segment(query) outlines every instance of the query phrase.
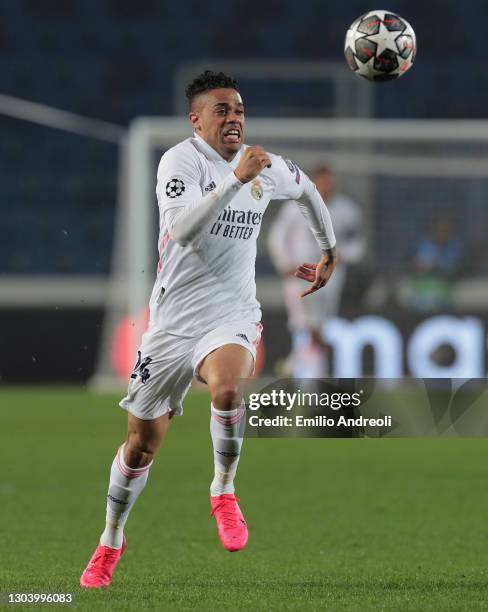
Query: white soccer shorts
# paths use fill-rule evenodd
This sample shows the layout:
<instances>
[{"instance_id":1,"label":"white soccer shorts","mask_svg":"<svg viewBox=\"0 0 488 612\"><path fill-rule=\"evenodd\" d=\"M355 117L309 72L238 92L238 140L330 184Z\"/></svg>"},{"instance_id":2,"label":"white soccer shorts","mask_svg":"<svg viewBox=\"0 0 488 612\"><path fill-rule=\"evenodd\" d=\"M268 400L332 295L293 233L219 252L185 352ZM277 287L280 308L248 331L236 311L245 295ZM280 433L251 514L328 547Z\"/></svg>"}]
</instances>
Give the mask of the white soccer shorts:
<instances>
[{"instance_id":1,"label":"white soccer shorts","mask_svg":"<svg viewBox=\"0 0 488 612\"><path fill-rule=\"evenodd\" d=\"M203 382L198 373L200 365L208 354L220 347L229 344L241 345L248 350L256 362L256 350L261 338L262 327L260 323L241 322L237 321L222 325L202 336L191 338L185 338L173 335L150 326L143 336L136 365L131 375L126 396L121 401L119 405L140 419L149 420L157 418L170 411L180 416L183 412L182 403L190 387L193 376Z\"/></svg>"}]
</instances>

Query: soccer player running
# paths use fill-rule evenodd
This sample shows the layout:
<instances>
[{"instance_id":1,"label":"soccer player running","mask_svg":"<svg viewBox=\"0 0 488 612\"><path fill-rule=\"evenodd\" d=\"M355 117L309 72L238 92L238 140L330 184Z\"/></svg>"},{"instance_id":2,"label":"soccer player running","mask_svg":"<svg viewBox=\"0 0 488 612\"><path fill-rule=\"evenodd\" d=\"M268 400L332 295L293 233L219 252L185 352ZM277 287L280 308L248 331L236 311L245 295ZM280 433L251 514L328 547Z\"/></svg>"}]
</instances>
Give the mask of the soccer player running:
<instances>
[{"instance_id":1,"label":"soccer player running","mask_svg":"<svg viewBox=\"0 0 488 612\"><path fill-rule=\"evenodd\" d=\"M248 540L247 527L234 493L234 480L241 450L245 418L245 407L238 386L240 380L252 375L261 331L261 310L256 298L255 275L256 243L263 215L270 200L295 200L308 222L323 255L318 263L304 263L297 268L296 276L312 283L303 293L304 297L324 287L335 267L335 238L329 214L313 183L294 163L267 152L260 146L244 146L244 108L237 81L221 73L206 71L191 82L186 91L190 106L189 119L195 134L168 150L159 164L156 190L160 214L159 260L157 277L150 300L150 323L143 336L136 365L130 380L127 395L119 404L128 411L128 433L126 441L118 450L111 468L107 499L106 525L97 548L80 579L81 587L94 588L110 585L115 568L126 546L123 530L132 507L145 486L153 459L167 431L172 415L182 415L182 403L194 377L207 384L211 397L210 431L213 444L215 470L210 489L210 503L223 546L230 551L243 550Z\"/></svg>"}]
</instances>

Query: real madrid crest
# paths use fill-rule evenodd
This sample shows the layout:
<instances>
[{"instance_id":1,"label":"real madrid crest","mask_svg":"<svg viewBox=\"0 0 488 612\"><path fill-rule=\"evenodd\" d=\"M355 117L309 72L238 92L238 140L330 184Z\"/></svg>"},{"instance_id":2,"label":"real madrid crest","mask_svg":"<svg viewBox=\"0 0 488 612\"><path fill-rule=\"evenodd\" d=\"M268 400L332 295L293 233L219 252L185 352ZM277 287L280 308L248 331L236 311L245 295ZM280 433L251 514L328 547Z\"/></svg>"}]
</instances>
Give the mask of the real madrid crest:
<instances>
[{"instance_id":1,"label":"real madrid crest","mask_svg":"<svg viewBox=\"0 0 488 612\"><path fill-rule=\"evenodd\" d=\"M260 200L263 196L263 189L261 183L258 179L254 179L252 182L251 187L251 191L252 197L256 200Z\"/></svg>"}]
</instances>

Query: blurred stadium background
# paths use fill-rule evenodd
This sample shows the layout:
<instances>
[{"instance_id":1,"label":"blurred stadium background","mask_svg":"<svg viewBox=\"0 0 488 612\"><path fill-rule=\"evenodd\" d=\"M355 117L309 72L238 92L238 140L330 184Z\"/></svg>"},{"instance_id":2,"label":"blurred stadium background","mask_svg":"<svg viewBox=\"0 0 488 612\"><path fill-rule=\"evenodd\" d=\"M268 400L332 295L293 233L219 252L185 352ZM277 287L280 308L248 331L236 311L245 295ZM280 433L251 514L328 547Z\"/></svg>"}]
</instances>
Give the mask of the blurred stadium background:
<instances>
[{"instance_id":1,"label":"blurred stadium background","mask_svg":"<svg viewBox=\"0 0 488 612\"><path fill-rule=\"evenodd\" d=\"M116 407L133 355L131 344L143 324L146 301L156 270L155 172L162 150L191 133L185 123L184 84L201 68L224 69L240 78L248 116L249 139L295 159L306 169L329 162L337 175L338 188L362 205L368 255L351 273L341 300L340 316L324 330L333 349L333 375L485 377L488 312L487 204L488 196L488 74L485 68L488 5L480 0L389 1L382 7L401 14L416 30L420 49L413 70L398 82L371 85L350 74L341 52L346 29L357 16L376 7L371 1L325 2L321 0L252 0L171 2L164 0L0 0L0 409L4 473L0 479L1 541L6 563L0 563L0 583L5 591L75 592L78 610L192 609L341 610L486 610L488 557L486 525L486 444L484 439L400 440L248 439L240 468L238 490L252 533L248 550L237 556L224 555L208 512L208 484L212 460L208 430L208 397L197 389L187 397L184 420L177 419L154 465L150 483L128 524L129 550L109 592L85 593L75 587L102 526L109 465L125 431L125 414ZM263 303L266 352L262 373L269 375L290 349L281 286L266 251L266 236L278 206L271 206L262 228L257 265L258 296ZM415 257L430 231L451 237L455 237L446 272L427 280L415 267ZM117 393L92 393L83 386L90 382L116 384ZM401 389L391 403L412 404Z\"/></svg>"},{"instance_id":2,"label":"blurred stadium background","mask_svg":"<svg viewBox=\"0 0 488 612\"><path fill-rule=\"evenodd\" d=\"M247 107L249 139L295 159L307 170L326 161L335 169L339 188L362 205L369 252L363 264L352 270L341 304L340 318L329 337L336 357L331 368L334 375L484 376L486 369L486 325L488 318L486 238L488 181L488 78L484 64L484 31L488 10L484 3L390 1L387 7L408 19L417 32L419 51L413 72L395 83L371 85L351 75L342 57L343 38L349 23L372 6L359 0L340 5L309 0L298 4L287 0L177 3L152 0L26 0L15 2L0 0L0 183L0 285L1 333L0 375L2 383L80 383L122 376L134 359L129 340L138 333L156 265L154 180L157 161L164 148L191 134L185 123L184 84L201 68L224 69L238 77ZM272 206L262 230L257 266L258 296L263 303L266 355L263 372L269 374L290 349L280 283L266 253L265 235L277 208ZM451 223L460 244L460 256L449 272L449 289L440 300L427 300L412 264L419 241L440 221ZM363 358L351 369L349 356L359 351Z\"/></svg>"}]
</instances>

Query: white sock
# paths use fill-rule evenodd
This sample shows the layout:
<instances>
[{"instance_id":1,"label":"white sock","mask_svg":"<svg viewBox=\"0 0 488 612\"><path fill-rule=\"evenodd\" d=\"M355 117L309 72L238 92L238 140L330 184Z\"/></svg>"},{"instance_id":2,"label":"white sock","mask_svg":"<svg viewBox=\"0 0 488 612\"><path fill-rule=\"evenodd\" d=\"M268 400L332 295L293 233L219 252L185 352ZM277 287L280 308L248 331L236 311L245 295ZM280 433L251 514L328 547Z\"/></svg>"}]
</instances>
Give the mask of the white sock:
<instances>
[{"instance_id":1,"label":"white sock","mask_svg":"<svg viewBox=\"0 0 488 612\"><path fill-rule=\"evenodd\" d=\"M107 496L106 519L106 527L100 539L100 544L114 548L121 548L123 541L123 530L130 512L137 498L142 491L147 481L152 461L146 466L134 469L127 466L124 459L124 451L125 443L118 450L111 467L109 487Z\"/></svg>"},{"instance_id":2,"label":"white sock","mask_svg":"<svg viewBox=\"0 0 488 612\"><path fill-rule=\"evenodd\" d=\"M233 483L237 468L246 424L245 411L245 404L243 403L238 407L231 410L218 410L211 403L211 412L210 429L214 451L214 464L215 468L214 477L210 489L211 496L216 496L224 494L233 494L235 490Z\"/></svg>"}]
</instances>

